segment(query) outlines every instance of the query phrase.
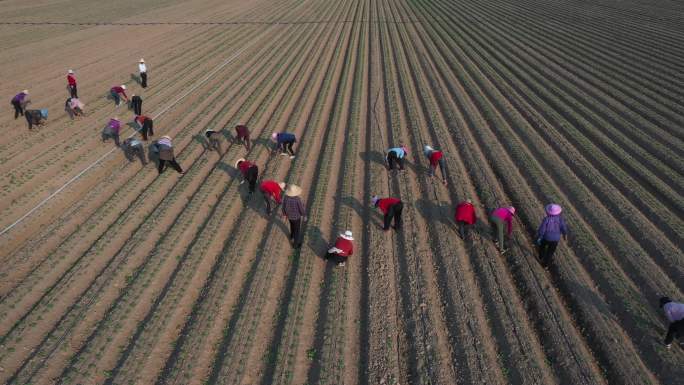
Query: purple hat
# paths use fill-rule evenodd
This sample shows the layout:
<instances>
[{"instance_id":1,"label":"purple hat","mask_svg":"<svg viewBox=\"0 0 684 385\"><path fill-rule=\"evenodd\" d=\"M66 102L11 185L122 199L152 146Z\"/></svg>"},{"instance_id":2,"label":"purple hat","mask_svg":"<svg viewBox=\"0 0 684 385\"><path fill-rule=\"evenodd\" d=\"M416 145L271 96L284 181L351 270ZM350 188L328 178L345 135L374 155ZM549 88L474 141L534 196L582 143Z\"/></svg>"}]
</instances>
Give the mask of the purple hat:
<instances>
[{"instance_id":1,"label":"purple hat","mask_svg":"<svg viewBox=\"0 0 684 385\"><path fill-rule=\"evenodd\" d=\"M562 212L562 208L560 205L552 203L553 204L550 204L546 205L545 210L547 214L553 216L558 215Z\"/></svg>"}]
</instances>

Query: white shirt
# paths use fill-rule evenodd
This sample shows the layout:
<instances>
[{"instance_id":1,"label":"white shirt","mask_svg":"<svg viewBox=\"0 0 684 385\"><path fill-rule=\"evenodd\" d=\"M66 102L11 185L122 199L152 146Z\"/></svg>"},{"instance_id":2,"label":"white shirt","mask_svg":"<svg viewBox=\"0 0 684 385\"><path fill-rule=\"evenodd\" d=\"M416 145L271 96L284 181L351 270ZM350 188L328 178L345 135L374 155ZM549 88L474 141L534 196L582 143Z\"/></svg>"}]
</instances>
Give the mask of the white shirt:
<instances>
[{"instance_id":1,"label":"white shirt","mask_svg":"<svg viewBox=\"0 0 684 385\"><path fill-rule=\"evenodd\" d=\"M145 63L140 63L138 64L139 68L139 72L142 73L146 73L146 67Z\"/></svg>"}]
</instances>

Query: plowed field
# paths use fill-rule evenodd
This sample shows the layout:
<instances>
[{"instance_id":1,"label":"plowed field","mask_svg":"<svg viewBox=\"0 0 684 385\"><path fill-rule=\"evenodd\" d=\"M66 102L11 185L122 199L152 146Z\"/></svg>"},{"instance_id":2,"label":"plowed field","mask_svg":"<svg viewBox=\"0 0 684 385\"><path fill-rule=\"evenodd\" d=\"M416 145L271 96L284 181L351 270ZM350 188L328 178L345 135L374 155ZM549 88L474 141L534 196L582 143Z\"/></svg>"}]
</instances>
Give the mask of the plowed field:
<instances>
[{"instance_id":1,"label":"plowed field","mask_svg":"<svg viewBox=\"0 0 684 385\"><path fill-rule=\"evenodd\" d=\"M7 101L20 90L29 89L33 108L49 108L48 124L30 131L5 102L0 110L0 383L25 384L675 384L684 379L684 350L676 343L668 350L662 343L667 324L657 302L662 294L684 301L684 6L676 0L633 0L278 0L28 1L0 1L0 93ZM155 119L155 137L170 135L185 175L132 161L99 134L111 116L123 119L122 139L134 134L132 112L106 98L117 83L144 97L143 112ZM233 163L242 156L257 162L262 178L299 184L308 213L303 248L294 251L288 241L288 223L280 214L267 215L259 192L251 198ZM568 242L562 242L548 270L538 264L534 236L548 202L561 203L571 233ZM491 240L488 211L512 204L519 210L507 254L499 254ZM401 198L405 205L402 231L381 231L382 214L370 205L371 194ZM355 253L343 268L321 258L338 233L349 228L355 235ZM67 69L74 68L87 115L73 120L63 112ZM462 241L453 222L454 205L470 197L480 218L475 230ZM430 177L421 149L426 143L445 151L448 185ZM296 133L296 159L271 154L269 137L276 130ZM402 144L410 148L406 172L387 172L383 151ZM253 146L249 152L232 140L236 123L251 127ZM208 149L204 136L206 128L222 132L221 151ZM150 87L139 87L136 62L146 58Z\"/></svg>"}]
</instances>

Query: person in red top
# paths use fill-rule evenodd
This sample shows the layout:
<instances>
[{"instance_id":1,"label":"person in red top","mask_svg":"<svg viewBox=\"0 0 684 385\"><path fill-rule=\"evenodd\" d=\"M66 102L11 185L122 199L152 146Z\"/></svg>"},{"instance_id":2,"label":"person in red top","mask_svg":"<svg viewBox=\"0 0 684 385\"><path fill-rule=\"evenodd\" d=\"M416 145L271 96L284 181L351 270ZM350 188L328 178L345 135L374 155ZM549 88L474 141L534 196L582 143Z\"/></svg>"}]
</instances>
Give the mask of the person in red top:
<instances>
[{"instance_id":1,"label":"person in red top","mask_svg":"<svg viewBox=\"0 0 684 385\"><path fill-rule=\"evenodd\" d=\"M507 251L504 246L504 222L507 227L506 235L510 237L512 230L512 221L515 214L516 210L512 205L508 207L501 207L493 210L490 219L492 223L493 238L495 239L495 244L501 253L505 253Z\"/></svg>"},{"instance_id":2,"label":"person in red top","mask_svg":"<svg viewBox=\"0 0 684 385\"><path fill-rule=\"evenodd\" d=\"M277 207L282 201L282 193L285 188L286 184L284 182L278 183L272 180L264 180L260 185L260 189L263 195L266 205L267 214L269 215L272 213L271 206L271 201L272 199Z\"/></svg>"},{"instance_id":3,"label":"person in red top","mask_svg":"<svg viewBox=\"0 0 684 385\"><path fill-rule=\"evenodd\" d=\"M466 231L468 229L477 221L475 212L474 207L471 200L467 198L467 200L458 204L456 208L455 215L455 221L457 222L459 229L459 234L462 239L465 239Z\"/></svg>"},{"instance_id":4,"label":"person in red top","mask_svg":"<svg viewBox=\"0 0 684 385\"><path fill-rule=\"evenodd\" d=\"M333 247L328 250L325 259L327 260L333 258L334 262L338 264L338 266L344 266L346 262L347 258L353 254L353 241L354 239L351 231L347 230L342 234L339 235Z\"/></svg>"},{"instance_id":5,"label":"person in red top","mask_svg":"<svg viewBox=\"0 0 684 385\"><path fill-rule=\"evenodd\" d=\"M112 97L115 102L117 107L120 105L121 98L123 95L124 100L128 103L128 98L125 92L127 86L123 85L119 85L121 86L114 86L110 89L110 93Z\"/></svg>"},{"instance_id":6,"label":"person in red top","mask_svg":"<svg viewBox=\"0 0 684 385\"><path fill-rule=\"evenodd\" d=\"M435 175L437 166L439 165L442 177L442 181L445 186L447 183L445 169L445 161L443 157L443 152L433 149L431 146L427 145L424 148L424 155L428 158L430 165L429 174L432 178Z\"/></svg>"},{"instance_id":7,"label":"person in red top","mask_svg":"<svg viewBox=\"0 0 684 385\"><path fill-rule=\"evenodd\" d=\"M249 193L250 195L255 191L257 178L258 178L258 169L257 165L251 162L247 161L243 158L239 158L235 164L235 168L239 169L243 176L243 180L241 184L246 180L249 184Z\"/></svg>"},{"instance_id":8,"label":"person in red top","mask_svg":"<svg viewBox=\"0 0 684 385\"><path fill-rule=\"evenodd\" d=\"M372 205L377 207L383 212L384 216L384 223L383 230L386 231L390 229L390 225L393 218L394 218L394 229L398 231L401 227L401 216L403 208L403 203L400 199L394 198L381 198L376 195L372 197Z\"/></svg>"},{"instance_id":9,"label":"person in red top","mask_svg":"<svg viewBox=\"0 0 684 385\"><path fill-rule=\"evenodd\" d=\"M141 127L141 132L143 140L147 141L149 136L154 136L153 127L153 119L150 118L144 115L139 115L134 118L135 122Z\"/></svg>"},{"instance_id":10,"label":"person in red top","mask_svg":"<svg viewBox=\"0 0 684 385\"><path fill-rule=\"evenodd\" d=\"M249 151L251 147L250 137L250 133L246 125L237 125L235 128L236 132L237 136L236 134L235 140L241 141L245 146L247 151Z\"/></svg>"},{"instance_id":11,"label":"person in red top","mask_svg":"<svg viewBox=\"0 0 684 385\"><path fill-rule=\"evenodd\" d=\"M77 84L73 69L72 71L70 68L68 71L67 78L67 83L68 81L67 87L69 91L71 99L72 98L78 98L77 91Z\"/></svg>"}]
</instances>

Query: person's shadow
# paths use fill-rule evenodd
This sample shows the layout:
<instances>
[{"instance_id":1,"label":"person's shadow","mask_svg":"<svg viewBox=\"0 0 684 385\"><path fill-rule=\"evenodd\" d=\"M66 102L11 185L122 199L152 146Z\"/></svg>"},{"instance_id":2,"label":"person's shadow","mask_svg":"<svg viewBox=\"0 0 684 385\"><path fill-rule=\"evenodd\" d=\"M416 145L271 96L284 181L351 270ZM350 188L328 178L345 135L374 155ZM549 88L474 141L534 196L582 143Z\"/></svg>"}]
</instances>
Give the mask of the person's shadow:
<instances>
[{"instance_id":1,"label":"person's shadow","mask_svg":"<svg viewBox=\"0 0 684 385\"><path fill-rule=\"evenodd\" d=\"M305 232L304 235L307 236L307 245L316 253L319 258L324 259L329 243L324 236L318 227L314 226L309 227L306 223L303 223L304 228Z\"/></svg>"},{"instance_id":2,"label":"person's shadow","mask_svg":"<svg viewBox=\"0 0 684 385\"><path fill-rule=\"evenodd\" d=\"M451 204L447 203L438 203L429 199L421 198L416 201L414 206L421 215L428 221L433 221L437 220L446 225L455 225L455 223L449 219L454 210L453 209Z\"/></svg>"},{"instance_id":3,"label":"person's shadow","mask_svg":"<svg viewBox=\"0 0 684 385\"><path fill-rule=\"evenodd\" d=\"M131 73L130 75L130 79L137 83L139 85L143 84L142 83L142 81L138 74Z\"/></svg>"},{"instance_id":4,"label":"person's shadow","mask_svg":"<svg viewBox=\"0 0 684 385\"><path fill-rule=\"evenodd\" d=\"M363 206L355 197L351 196L341 197L341 204L348 207L352 208L356 214L360 217L363 217Z\"/></svg>"},{"instance_id":5,"label":"person's shadow","mask_svg":"<svg viewBox=\"0 0 684 385\"><path fill-rule=\"evenodd\" d=\"M386 166L385 158L384 154L378 151L373 150L371 151L361 152L360 154L363 160L372 163L376 163L381 165Z\"/></svg>"},{"instance_id":6,"label":"person's shadow","mask_svg":"<svg viewBox=\"0 0 684 385\"><path fill-rule=\"evenodd\" d=\"M197 134L193 136L193 139L200 144L201 144L204 150L208 150L210 149L209 144L205 135L201 134Z\"/></svg>"}]
</instances>

